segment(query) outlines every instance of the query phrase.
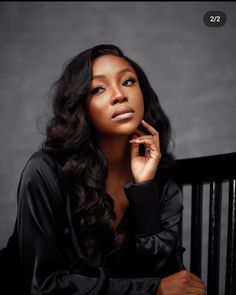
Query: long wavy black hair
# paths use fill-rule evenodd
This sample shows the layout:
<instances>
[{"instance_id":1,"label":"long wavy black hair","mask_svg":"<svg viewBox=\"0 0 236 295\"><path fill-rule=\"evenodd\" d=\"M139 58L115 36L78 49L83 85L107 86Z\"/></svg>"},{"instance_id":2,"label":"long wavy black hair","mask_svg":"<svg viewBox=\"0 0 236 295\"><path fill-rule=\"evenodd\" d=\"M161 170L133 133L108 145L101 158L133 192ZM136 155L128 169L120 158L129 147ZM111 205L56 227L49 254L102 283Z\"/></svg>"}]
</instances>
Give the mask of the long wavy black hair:
<instances>
[{"instance_id":1,"label":"long wavy black hair","mask_svg":"<svg viewBox=\"0 0 236 295\"><path fill-rule=\"evenodd\" d=\"M86 105L86 101L91 84L92 78L92 64L93 60L103 55L113 55L118 56L130 63L137 75L144 99L144 119L157 130L159 131L160 141L160 147L162 156L157 172L160 176L166 173L173 162L174 158L171 152L169 152L169 146L171 139L171 126L168 118L161 106L158 98L149 83L145 73L138 64L123 54L122 50L116 46L112 45L99 45L93 47L78 54L67 63L60 78L53 85L54 90L53 101L53 115L48 124L46 132L46 138L42 145L43 149L55 153L62 163L64 179L70 196L73 221L78 232L80 241L85 244L90 242L97 243L111 239L118 248L123 244L120 242L125 240L125 236L124 232L120 232L113 229L113 223L115 219L114 206L112 198L105 191L105 180L107 176L107 161L96 142L95 129L91 124Z\"/></svg>"}]
</instances>

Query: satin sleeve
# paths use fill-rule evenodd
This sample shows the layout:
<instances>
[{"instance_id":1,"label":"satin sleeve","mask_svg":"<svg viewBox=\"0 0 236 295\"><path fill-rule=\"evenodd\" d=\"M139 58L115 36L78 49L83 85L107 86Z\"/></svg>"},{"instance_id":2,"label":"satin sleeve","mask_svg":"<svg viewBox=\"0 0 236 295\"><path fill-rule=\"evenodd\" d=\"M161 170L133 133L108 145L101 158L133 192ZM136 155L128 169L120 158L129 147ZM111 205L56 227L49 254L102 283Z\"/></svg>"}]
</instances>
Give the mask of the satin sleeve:
<instances>
[{"instance_id":1,"label":"satin sleeve","mask_svg":"<svg viewBox=\"0 0 236 295\"><path fill-rule=\"evenodd\" d=\"M157 273L165 269L170 261L174 261L175 265L169 266L171 272L175 272L185 268L180 257L184 249L178 245L180 224L182 216L183 205L182 198L182 192L176 183L171 178L166 182L161 191L158 179L154 178L137 184L131 183L127 184L124 188L125 192L130 204L132 218L135 231L135 241L137 250L145 260L149 262L148 267L152 266L154 272Z\"/></svg>"},{"instance_id":2,"label":"satin sleeve","mask_svg":"<svg viewBox=\"0 0 236 295\"><path fill-rule=\"evenodd\" d=\"M95 295L99 294L106 295L155 295L160 279L156 277L124 278L111 278L105 268L99 266L96 270L96 275L83 272L83 267L74 266L69 253L64 231L65 209L61 186L58 176L47 160L39 157L34 157L29 160L22 172L18 189L17 233L18 237L20 257L22 269L28 286L29 294L42 294L91 295Z\"/></svg>"}]
</instances>

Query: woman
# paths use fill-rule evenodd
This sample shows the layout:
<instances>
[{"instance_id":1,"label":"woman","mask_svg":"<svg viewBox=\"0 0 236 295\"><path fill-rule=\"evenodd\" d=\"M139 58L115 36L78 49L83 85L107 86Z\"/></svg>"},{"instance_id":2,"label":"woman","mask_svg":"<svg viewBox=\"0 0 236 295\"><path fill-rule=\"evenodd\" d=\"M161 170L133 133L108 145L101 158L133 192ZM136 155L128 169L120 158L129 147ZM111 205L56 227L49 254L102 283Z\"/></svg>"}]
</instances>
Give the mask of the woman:
<instances>
[{"instance_id":1,"label":"woman","mask_svg":"<svg viewBox=\"0 0 236 295\"><path fill-rule=\"evenodd\" d=\"M136 63L124 55L118 47L111 45L99 45L84 51L73 58L68 64L57 82L53 103L54 115L47 127L47 136L42 148L29 159L22 173L18 189L18 212L14 234L7 245L16 254L15 261L19 258L19 266L22 276L19 281L24 283L27 294L113 294L167 295L174 294L204 294L205 287L199 278L185 270L179 258L178 231L182 210L181 191L168 174L174 158L168 152L170 137L170 123L162 108L143 71Z\"/></svg>"}]
</instances>

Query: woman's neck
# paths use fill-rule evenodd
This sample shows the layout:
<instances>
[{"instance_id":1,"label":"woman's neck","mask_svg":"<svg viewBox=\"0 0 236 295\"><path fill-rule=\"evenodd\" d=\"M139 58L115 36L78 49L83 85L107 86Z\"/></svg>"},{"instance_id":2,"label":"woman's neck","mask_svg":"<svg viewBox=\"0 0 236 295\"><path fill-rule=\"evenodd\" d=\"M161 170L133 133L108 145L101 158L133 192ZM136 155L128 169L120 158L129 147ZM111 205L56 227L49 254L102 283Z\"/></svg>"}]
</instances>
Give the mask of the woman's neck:
<instances>
[{"instance_id":1,"label":"woman's neck","mask_svg":"<svg viewBox=\"0 0 236 295\"><path fill-rule=\"evenodd\" d=\"M125 168L130 167L130 147L129 140L128 136L115 136L111 137L107 136L102 138L101 137L98 139L98 143L101 150L108 162L108 170L109 170L114 173L118 173L124 171Z\"/></svg>"},{"instance_id":2,"label":"woman's neck","mask_svg":"<svg viewBox=\"0 0 236 295\"><path fill-rule=\"evenodd\" d=\"M99 145L101 150L106 158L108 162L108 178L113 178L117 179L117 181L124 179L130 178L131 174L130 155L130 148L129 137L127 136L115 136L111 137L108 136L104 137L99 137L98 142Z\"/></svg>"}]
</instances>

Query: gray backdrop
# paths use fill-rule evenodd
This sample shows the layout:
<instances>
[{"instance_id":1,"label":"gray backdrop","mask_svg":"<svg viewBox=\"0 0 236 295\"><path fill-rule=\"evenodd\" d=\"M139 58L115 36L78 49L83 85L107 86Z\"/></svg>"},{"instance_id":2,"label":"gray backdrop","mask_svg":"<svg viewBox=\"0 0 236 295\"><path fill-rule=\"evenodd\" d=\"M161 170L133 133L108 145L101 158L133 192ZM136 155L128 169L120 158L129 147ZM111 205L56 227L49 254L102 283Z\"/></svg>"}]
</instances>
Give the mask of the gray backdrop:
<instances>
[{"instance_id":1,"label":"gray backdrop","mask_svg":"<svg viewBox=\"0 0 236 295\"><path fill-rule=\"evenodd\" d=\"M175 153L177 158L195 157L236 151L236 121L235 117L236 103L235 93L236 87L236 4L231 2L91 2L53 3L49 2L0 2L0 120L1 127L0 164L0 247L5 246L14 224L16 213L16 192L20 174L28 158L38 147L43 138L46 119L50 114L49 90L51 85L59 76L66 61L82 50L100 43L112 43L121 47L127 55L134 59L143 67L159 97L163 107L172 122L174 139L176 144ZM203 15L210 10L221 10L227 15L227 22L223 27L213 28L207 27L203 22ZM189 231L185 228L186 258L188 253L188 243ZM189 216L189 202L185 200L185 214ZM223 200L223 206L227 206L227 192Z\"/></svg>"}]
</instances>

